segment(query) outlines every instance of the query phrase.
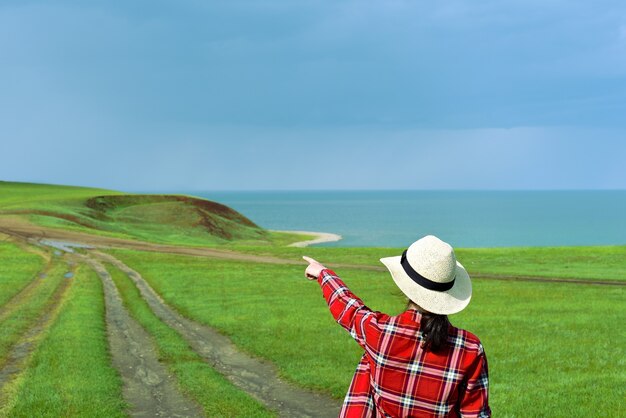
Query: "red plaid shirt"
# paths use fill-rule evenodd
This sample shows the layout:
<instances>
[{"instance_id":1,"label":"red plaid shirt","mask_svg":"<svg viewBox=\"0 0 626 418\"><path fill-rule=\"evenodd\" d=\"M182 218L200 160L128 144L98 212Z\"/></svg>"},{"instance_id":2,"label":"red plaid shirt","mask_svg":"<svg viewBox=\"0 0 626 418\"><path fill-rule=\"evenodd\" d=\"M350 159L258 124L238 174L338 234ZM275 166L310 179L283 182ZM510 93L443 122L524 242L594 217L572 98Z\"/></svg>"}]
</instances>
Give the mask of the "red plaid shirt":
<instances>
[{"instance_id":1,"label":"red plaid shirt","mask_svg":"<svg viewBox=\"0 0 626 418\"><path fill-rule=\"evenodd\" d=\"M340 417L491 417L491 412L488 403L488 375L486 355L478 338L467 331L450 326L448 342L438 353L428 352L421 348L420 320L421 314L412 308L397 316L391 316L369 310L359 298L354 295L332 270L326 269L319 274L318 281L333 316L340 325L345 328L365 351L357 368L340 413Z\"/></svg>"}]
</instances>

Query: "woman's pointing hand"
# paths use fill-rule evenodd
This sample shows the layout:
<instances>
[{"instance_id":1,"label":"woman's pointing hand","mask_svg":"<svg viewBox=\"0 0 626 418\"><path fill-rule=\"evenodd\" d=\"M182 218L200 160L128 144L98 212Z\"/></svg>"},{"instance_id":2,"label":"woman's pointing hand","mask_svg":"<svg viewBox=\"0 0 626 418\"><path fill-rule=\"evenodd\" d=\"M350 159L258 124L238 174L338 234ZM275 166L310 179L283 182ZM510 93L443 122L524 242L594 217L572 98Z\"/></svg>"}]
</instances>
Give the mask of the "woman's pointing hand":
<instances>
[{"instance_id":1,"label":"woman's pointing hand","mask_svg":"<svg viewBox=\"0 0 626 418\"><path fill-rule=\"evenodd\" d=\"M303 259L309 263L305 271L305 277L310 280L317 280L322 270L327 268L312 258L303 255Z\"/></svg>"}]
</instances>

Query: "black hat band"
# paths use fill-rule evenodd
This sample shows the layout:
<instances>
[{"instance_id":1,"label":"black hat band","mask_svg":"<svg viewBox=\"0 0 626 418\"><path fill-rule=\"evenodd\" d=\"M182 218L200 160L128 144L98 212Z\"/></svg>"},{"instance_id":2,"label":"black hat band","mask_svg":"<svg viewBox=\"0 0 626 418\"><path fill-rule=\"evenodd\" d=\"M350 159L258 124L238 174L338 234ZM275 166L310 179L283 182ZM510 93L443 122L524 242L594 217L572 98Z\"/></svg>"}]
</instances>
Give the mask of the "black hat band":
<instances>
[{"instance_id":1,"label":"black hat band","mask_svg":"<svg viewBox=\"0 0 626 418\"><path fill-rule=\"evenodd\" d=\"M402 254L400 263L403 268L405 272L414 282L423 287L430 290L442 292L450 289L453 287L456 277L452 280L448 282L441 283L432 281L428 279L421 275L412 268L408 261L406 257L407 249Z\"/></svg>"}]
</instances>

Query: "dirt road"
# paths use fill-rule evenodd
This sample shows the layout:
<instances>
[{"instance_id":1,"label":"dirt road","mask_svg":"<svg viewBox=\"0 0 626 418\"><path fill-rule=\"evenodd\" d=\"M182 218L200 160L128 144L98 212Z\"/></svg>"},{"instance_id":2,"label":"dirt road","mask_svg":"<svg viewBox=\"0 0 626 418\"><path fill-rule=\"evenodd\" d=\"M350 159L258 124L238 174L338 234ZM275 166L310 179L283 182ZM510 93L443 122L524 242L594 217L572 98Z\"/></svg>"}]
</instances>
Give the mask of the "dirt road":
<instances>
[{"instance_id":1,"label":"dirt road","mask_svg":"<svg viewBox=\"0 0 626 418\"><path fill-rule=\"evenodd\" d=\"M35 242L42 239L49 239L73 242L104 248L117 248L186 255L276 264L299 265L304 266L303 261L287 259L271 256L242 253L230 250L200 247L187 247L158 244L127 239L107 237L79 232L44 227L31 224L19 218L5 217L0 217L0 232L12 236ZM494 280L544 282L568 283L586 285L626 286L626 281L591 279L548 277L472 272L472 278ZM374 266L337 263L329 266L333 268L349 268L373 271L386 271L383 266Z\"/></svg>"},{"instance_id":2,"label":"dirt road","mask_svg":"<svg viewBox=\"0 0 626 418\"><path fill-rule=\"evenodd\" d=\"M210 328L186 318L167 305L140 274L109 254L94 252L97 257L111 263L129 276L139 290L142 296L156 315L164 322L181 334L196 352L237 386L249 393L270 408L278 411L282 417L337 417L342 403L328 396L311 392L288 383L278 377L277 369L269 363L258 360L240 351L229 339Z\"/></svg>"},{"instance_id":3,"label":"dirt road","mask_svg":"<svg viewBox=\"0 0 626 418\"><path fill-rule=\"evenodd\" d=\"M175 380L171 377L164 365L159 362L156 350L150 336L129 314L125 308L113 280L102 264L90 257L76 254L75 256L93 268L101 278L104 289L105 297L107 332L113 364L120 374L124 383L123 390L124 397L130 406L130 412L132 416L141 417L199 417L203 416L199 406L184 397L178 389Z\"/></svg>"},{"instance_id":4,"label":"dirt road","mask_svg":"<svg viewBox=\"0 0 626 418\"><path fill-rule=\"evenodd\" d=\"M62 279L47 302L41 313L35 322L22 334L20 338L12 347L4 363L0 364L0 390L15 377L17 374L23 370L25 361L26 363L30 355L39 343L43 334L53 323L62 308L65 298L66 293L72 284L72 280L68 279ZM34 290L42 280L39 276L34 280L2 307L0 311L8 316L16 308L30 297ZM47 272L50 268L50 261L42 272ZM71 266L72 274L76 266Z\"/></svg>"}]
</instances>

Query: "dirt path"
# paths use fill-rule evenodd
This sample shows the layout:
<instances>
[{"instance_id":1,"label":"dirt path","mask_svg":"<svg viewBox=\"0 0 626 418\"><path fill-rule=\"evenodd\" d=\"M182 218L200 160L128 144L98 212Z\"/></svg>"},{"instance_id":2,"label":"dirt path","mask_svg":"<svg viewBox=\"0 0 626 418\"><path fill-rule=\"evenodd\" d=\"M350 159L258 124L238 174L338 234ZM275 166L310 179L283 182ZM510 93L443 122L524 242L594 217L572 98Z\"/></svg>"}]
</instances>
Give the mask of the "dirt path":
<instances>
[{"instance_id":1,"label":"dirt path","mask_svg":"<svg viewBox=\"0 0 626 418\"><path fill-rule=\"evenodd\" d=\"M260 256L221 249L201 247L183 247L171 245L165 245L127 239L109 237L53 228L48 228L30 224L22 220L0 217L0 232L9 235L28 240L33 239L40 240L45 239L61 241L66 241L89 245L96 247L106 247L146 251L189 255L266 263L302 265L302 262L295 260L289 260L268 256Z\"/></svg>"},{"instance_id":2,"label":"dirt path","mask_svg":"<svg viewBox=\"0 0 626 418\"><path fill-rule=\"evenodd\" d=\"M151 243L126 239L106 237L79 232L37 226L20 219L0 216L0 233L31 240L48 239L73 242L90 245L96 247L105 247L197 256L264 263L295 265L304 266L303 261L287 259L271 256L241 253L230 250L199 247L184 247ZM626 286L626 281L608 280L529 276L521 275L481 273L472 273L472 277L491 280L573 283L571 284L591 285ZM386 271L383 266L378 266L337 263L328 266L334 268L349 268L373 271Z\"/></svg>"},{"instance_id":3,"label":"dirt path","mask_svg":"<svg viewBox=\"0 0 626 418\"><path fill-rule=\"evenodd\" d=\"M620 287L626 286L626 281L612 280L590 279L565 278L553 277L541 277L521 275L502 275L486 273L478 273L472 273L472 278L477 278L491 280L518 281L552 283L563 283L587 285L615 286Z\"/></svg>"},{"instance_id":4,"label":"dirt path","mask_svg":"<svg viewBox=\"0 0 626 418\"><path fill-rule=\"evenodd\" d=\"M23 250L32 254L37 255L42 258L47 262L50 262L52 258L52 254L51 251L41 248L38 244L38 240L34 239L25 240L11 235L0 233L0 236L4 236L8 240L14 244L18 246Z\"/></svg>"},{"instance_id":5,"label":"dirt path","mask_svg":"<svg viewBox=\"0 0 626 418\"><path fill-rule=\"evenodd\" d=\"M246 391L272 409L278 410L281 416L292 417L337 417L342 403L330 397L299 388L280 379L274 366L243 353L226 337L207 327L183 317L165 303L140 274L112 256L99 252L93 252L96 256L111 263L128 275L138 288L142 296L156 315L164 322L177 331L186 339L192 348L237 386Z\"/></svg>"},{"instance_id":6,"label":"dirt path","mask_svg":"<svg viewBox=\"0 0 626 418\"><path fill-rule=\"evenodd\" d=\"M0 321L4 320L8 316L18 308L24 301L30 297L39 286L43 283L52 265L51 259L48 259L44 269L41 271L17 293L10 298L7 302L0 307Z\"/></svg>"},{"instance_id":7,"label":"dirt path","mask_svg":"<svg viewBox=\"0 0 626 418\"><path fill-rule=\"evenodd\" d=\"M23 369L26 362L29 356L40 341L42 335L55 320L63 305L64 298L73 280L64 277L55 290L46 306L34 325L27 330L13 347L2 367L0 370L0 394L6 384ZM75 270L75 265L69 270L73 273Z\"/></svg>"},{"instance_id":8,"label":"dirt path","mask_svg":"<svg viewBox=\"0 0 626 418\"><path fill-rule=\"evenodd\" d=\"M49 251L45 251L39 247L33 245L29 245L25 240L18 239L11 235L1 234L3 236L7 237L7 240L19 246L23 251L40 256L45 262L44 268L39 272L35 276L32 280L25 285L14 295L0 307L0 321L1 321L18 307L19 307L24 300L29 297L36 288L42 283L41 279L46 277L52 263L52 257Z\"/></svg>"},{"instance_id":9,"label":"dirt path","mask_svg":"<svg viewBox=\"0 0 626 418\"><path fill-rule=\"evenodd\" d=\"M125 399L130 405L130 415L137 417L190 417L203 416L200 408L181 394L165 367L159 362L157 354L150 336L129 314L125 308L117 289L111 277L102 264L89 257L76 254L75 256L91 266L98 274L102 281L105 295L106 317L107 330L113 366L119 371L124 383L123 393Z\"/></svg>"}]
</instances>

